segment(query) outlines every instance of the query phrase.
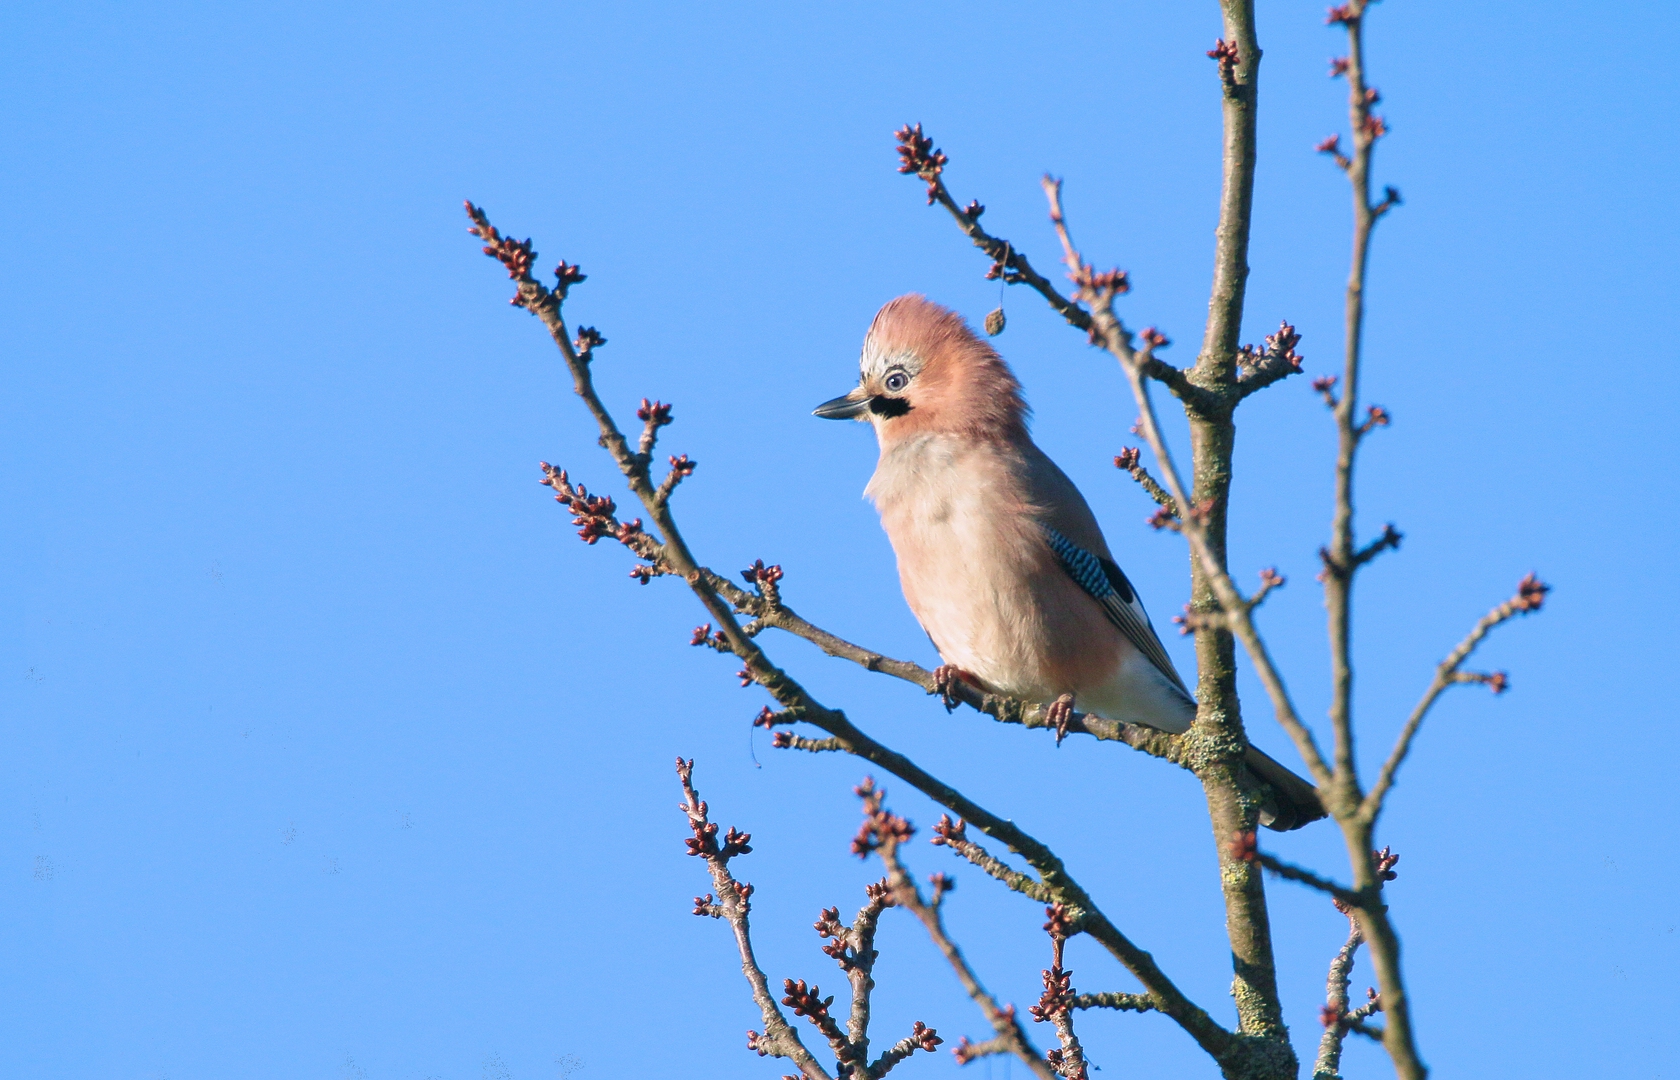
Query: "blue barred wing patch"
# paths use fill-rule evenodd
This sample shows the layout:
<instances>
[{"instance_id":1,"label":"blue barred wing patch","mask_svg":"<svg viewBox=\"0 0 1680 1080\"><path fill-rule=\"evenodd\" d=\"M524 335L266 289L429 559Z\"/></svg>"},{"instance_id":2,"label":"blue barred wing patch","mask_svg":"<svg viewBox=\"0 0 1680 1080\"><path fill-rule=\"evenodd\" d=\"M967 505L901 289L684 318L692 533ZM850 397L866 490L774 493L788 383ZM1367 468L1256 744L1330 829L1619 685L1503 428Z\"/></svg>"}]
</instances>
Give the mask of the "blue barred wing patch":
<instances>
[{"instance_id":1,"label":"blue barred wing patch","mask_svg":"<svg viewBox=\"0 0 1680 1080\"><path fill-rule=\"evenodd\" d=\"M1050 548L1069 577L1100 605L1109 621L1182 692L1189 698L1189 692L1164 649L1136 592L1117 565L1084 549L1053 528L1043 524L1043 530Z\"/></svg>"}]
</instances>

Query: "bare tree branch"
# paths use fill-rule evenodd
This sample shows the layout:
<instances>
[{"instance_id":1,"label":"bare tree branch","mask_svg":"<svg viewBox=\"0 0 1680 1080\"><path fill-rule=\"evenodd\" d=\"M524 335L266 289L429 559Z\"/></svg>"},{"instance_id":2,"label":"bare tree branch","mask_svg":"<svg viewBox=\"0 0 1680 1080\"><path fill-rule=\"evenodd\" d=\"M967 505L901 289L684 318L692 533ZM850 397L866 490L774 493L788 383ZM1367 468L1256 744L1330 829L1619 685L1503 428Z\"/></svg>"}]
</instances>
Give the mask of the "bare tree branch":
<instances>
[{"instance_id":1,"label":"bare tree branch","mask_svg":"<svg viewBox=\"0 0 1680 1080\"><path fill-rule=\"evenodd\" d=\"M948 702L965 704L999 721L1054 732L1059 726L1050 714L1050 705L1012 697L987 693L960 679L941 680L939 672L928 670L912 662L894 659L864 648L811 624L777 598L773 603L763 595L743 589L731 581L703 567L699 570L707 584L732 604L735 611L753 616L753 625L783 630L813 643L829 655L850 661L871 671L887 674L923 688L928 694L944 694ZM1087 734L1101 741L1120 741L1142 752L1188 767L1188 754L1175 734L1073 711L1060 723L1061 734ZM692 644L714 644L703 633Z\"/></svg>"},{"instance_id":2,"label":"bare tree branch","mask_svg":"<svg viewBox=\"0 0 1680 1080\"><path fill-rule=\"evenodd\" d=\"M1125 447L1114 459L1114 463L1117 468L1127 471L1152 499L1173 518L1180 518L1177 501L1158 484L1141 463L1139 450L1134 447Z\"/></svg>"},{"instance_id":3,"label":"bare tree branch","mask_svg":"<svg viewBox=\"0 0 1680 1080\"><path fill-rule=\"evenodd\" d=\"M882 808L882 793L867 781L858 791L864 796L866 821L853 849L877 850L888 868L888 878L896 905L914 914L957 976L965 991L981 1010L999 1040L1042 1080L1055 1080L1056 1074L1032 1045L1020 1023L1013 1005L1001 1005L984 987L943 925L941 908L947 888L943 880L937 880L931 901L924 899L919 888L899 857L899 847L912 833L908 822Z\"/></svg>"},{"instance_id":4,"label":"bare tree branch","mask_svg":"<svg viewBox=\"0 0 1680 1080\"><path fill-rule=\"evenodd\" d=\"M1339 1067L1343 1044L1348 1029L1342 1020L1349 1014L1349 1000L1348 989L1356 952L1364 940L1357 920L1349 914L1349 937L1331 962L1327 977L1326 1003L1321 1018L1325 1027L1314 1067L1313 1080L1340 1080Z\"/></svg>"},{"instance_id":5,"label":"bare tree branch","mask_svg":"<svg viewBox=\"0 0 1680 1080\"><path fill-rule=\"evenodd\" d=\"M1052 903L1055 895L1041 882L1009 866L990 854L984 847L969 839L966 834L966 821L953 822L947 813L934 827L934 836L931 842L935 845L946 846L1012 890L1043 903Z\"/></svg>"},{"instance_id":6,"label":"bare tree branch","mask_svg":"<svg viewBox=\"0 0 1680 1080\"><path fill-rule=\"evenodd\" d=\"M873 969L878 956L874 943L880 914L894 902L887 881L866 885L868 901L858 912L849 927L840 923L838 908L825 908L814 928L823 937L833 940L822 948L824 953L835 959L851 984L851 1003L847 1029L850 1043L856 1049L859 1060L867 1058L871 1000L874 988ZM935 1045L940 1041L928 1030L928 1036ZM916 1022L918 1036L923 1031L923 1024Z\"/></svg>"},{"instance_id":7,"label":"bare tree branch","mask_svg":"<svg viewBox=\"0 0 1680 1080\"><path fill-rule=\"evenodd\" d=\"M1089 1080L1089 1067L1082 1045L1074 1030L1073 1019L1075 994L1071 982L1072 972L1064 968L1064 951L1066 939L1078 932L1078 918L1061 904L1051 904L1046 908L1047 920L1043 928L1049 933L1052 944L1052 966L1042 971L1043 989L1039 1002L1028 1010L1037 1022L1051 1022L1057 1032L1060 1047L1047 1053L1047 1060L1056 1072L1069 1080Z\"/></svg>"},{"instance_id":8,"label":"bare tree branch","mask_svg":"<svg viewBox=\"0 0 1680 1080\"><path fill-rule=\"evenodd\" d=\"M1154 1010L1154 1005L1146 995L1120 992L1104 992L1098 993L1077 994L1070 998L1069 1003L1070 1007L1076 1009L1087 1009L1102 1008L1123 1011L1148 1012Z\"/></svg>"},{"instance_id":9,"label":"bare tree branch","mask_svg":"<svg viewBox=\"0 0 1680 1080\"><path fill-rule=\"evenodd\" d=\"M750 836L730 829L723 845L716 843L717 826L709 821L706 803L700 800L692 781L693 762L677 758L677 771L686 801L680 808L687 816L693 836L687 841L689 854L705 859L717 894L717 904L696 900L696 913L727 919L734 933L743 969L763 1018L765 1034L749 1033L749 1047L760 1054L791 1059L808 1080L830 1080L829 1075L802 1044L797 1031L786 1022L769 988L768 982L754 955L750 939L749 920L751 885L737 882L727 867L731 857L748 853Z\"/></svg>"},{"instance_id":10,"label":"bare tree branch","mask_svg":"<svg viewBox=\"0 0 1680 1080\"><path fill-rule=\"evenodd\" d=\"M1090 316L1057 290L1050 282L1032 268L1025 255L1007 241L989 234L978 224L985 207L972 200L966 208L959 208L946 187L942 174L948 158L933 146L932 139L923 134L921 124L906 125L896 133L901 161L898 172L915 175L927 183L928 205L938 203L949 212L959 227L994 263L987 279L1001 278L1007 284L1025 284L1041 294L1048 303L1073 326L1083 330L1090 327Z\"/></svg>"},{"instance_id":11,"label":"bare tree branch","mask_svg":"<svg viewBox=\"0 0 1680 1080\"><path fill-rule=\"evenodd\" d=\"M1494 628L1514 617L1539 610L1551 588L1529 573L1520 584L1516 594L1487 613L1438 667L1434 678L1411 714L1371 789L1360 808L1360 817L1368 823L1374 824L1393 785L1397 774L1424 719L1439 697L1452 685L1468 682L1487 684L1496 694L1508 688L1508 678L1501 672L1486 674L1462 672L1461 667L1483 640Z\"/></svg>"}]
</instances>

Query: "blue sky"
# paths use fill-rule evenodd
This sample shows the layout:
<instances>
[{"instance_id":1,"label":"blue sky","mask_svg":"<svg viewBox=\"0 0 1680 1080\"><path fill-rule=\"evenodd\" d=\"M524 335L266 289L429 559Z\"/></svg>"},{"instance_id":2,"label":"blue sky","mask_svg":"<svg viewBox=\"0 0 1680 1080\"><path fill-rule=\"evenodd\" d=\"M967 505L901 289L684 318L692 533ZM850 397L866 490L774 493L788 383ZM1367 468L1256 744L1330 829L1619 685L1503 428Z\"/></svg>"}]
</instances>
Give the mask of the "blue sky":
<instances>
[{"instance_id":1,"label":"blue sky","mask_svg":"<svg viewBox=\"0 0 1680 1080\"><path fill-rule=\"evenodd\" d=\"M582 546L536 481L544 459L609 492L614 478L543 334L464 230L461 199L589 273L568 311L607 335L597 379L622 416L644 395L677 403L664 445L701 463L677 501L691 543L718 570L778 561L788 602L822 625L889 653L932 663L862 489L875 453L867 432L807 415L854 380L857 343L879 303L914 289L978 318L998 301L983 260L893 167L892 128L919 119L951 157L950 185L1044 267L1055 257L1036 178L1055 171L1087 253L1133 274L1124 317L1164 328L1188 363L1204 317L1217 187L1216 5L485 5L308 3L11 5L2 13L3 180L15 238L1 249L0 699L0 1074L30 1078L778 1076L741 1038L758 1021L723 927L688 914L704 870L683 855L672 758L690 755L718 819L753 831L757 944L769 975L841 984L808 926L822 906L855 907L878 870L848 857L858 762L774 753L747 725L766 697L737 687L729 659L684 647L701 611L678 584L634 585L623 551ZM1403 857L1392 893L1425 1056L1444 1075L1667 1076L1677 1027L1673 658L1676 542L1675 90L1663 61L1665 6L1390 1L1370 21L1371 74L1392 127L1376 171L1407 198L1375 241L1366 392L1396 416L1366 454L1359 503L1367 534L1392 519L1408 539L1362 580L1357 643L1364 760L1379 759L1438 658L1530 569L1557 586L1546 612L1501 630L1483 660L1512 674L1511 693L1454 692L1429 723L1382 829ZM776 659L870 731L1056 846L1110 912L1196 1000L1228 1020L1229 967L1202 796L1189 778L1126 750L999 729L790 641L766 639ZM1342 85L1323 76L1342 43L1316 3L1262 3L1262 141L1246 338L1296 323L1311 374L1335 370L1349 216L1342 177L1310 147L1346 124ZM1232 565L1290 574L1261 621L1307 716L1328 701L1314 552L1328 529L1332 428L1304 378L1253 398L1240 415ZM1079 483L1160 622L1184 601L1182 547L1144 527L1148 501L1109 465L1135 415L1113 365L1017 289L999 345L1025 382L1039 441ZM950 920L989 986L1025 1007L1046 961L1040 911L918 844L916 868L957 874ZM907 917L886 920L877 1038L924 1019L952 1041L984 1026ZM1342 922L1318 896L1271 886L1288 1018L1307 1053ZM1101 1076L1215 1076L1189 1041L1158 1016L1083 1021ZM1340 872L1339 840L1322 826L1274 841L1284 857ZM1112 962L1075 940L1069 958L1080 990L1133 988ZM1293 759L1245 672L1253 738ZM926 829L938 814L891 782L891 803ZM1349 1075L1386 1075L1372 1047L1351 1047ZM958 1072L944 1053L900 1067L930 1077Z\"/></svg>"}]
</instances>

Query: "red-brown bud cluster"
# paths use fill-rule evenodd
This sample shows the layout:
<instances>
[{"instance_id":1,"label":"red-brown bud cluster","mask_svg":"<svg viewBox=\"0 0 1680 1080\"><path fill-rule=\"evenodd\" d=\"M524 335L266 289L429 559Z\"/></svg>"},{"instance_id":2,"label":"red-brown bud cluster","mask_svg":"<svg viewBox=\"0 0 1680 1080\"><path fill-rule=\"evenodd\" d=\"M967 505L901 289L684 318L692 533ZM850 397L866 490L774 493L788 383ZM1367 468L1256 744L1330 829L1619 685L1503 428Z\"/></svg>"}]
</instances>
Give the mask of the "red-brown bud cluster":
<instances>
[{"instance_id":1,"label":"red-brown bud cluster","mask_svg":"<svg viewBox=\"0 0 1680 1080\"><path fill-rule=\"evenodd\" d=\"M580 267L561 261L554 270L557 284L554 290L556 297L562 300L566 298L570 287L586 280L586 275L582 272Z\"/></svg>"},{"instance_id":2,"label":"red-brown bud cluster","mask_svg":"<svg viewBox=\"0 0 1680 1080\"><path fill-rule=\"evenodd\" d=\"M672 422L671 413L673 406L656 401L651 402L644 397L636 412L637 418L651 425L656 428L668 425Z\"/></svg>"},{"instance_id":3,"label":"red-brown bud cluster","mask_svg":"<svg viewBox=\"0 0 1680 1080\"><path fill-rule=\"evenodd\" d=\"M843 936L846 928L840 920L839 910L836 906L827 908L821 910L818 920L813 924L813 928L824 938L839 938Z\"/></svg>"},{"instance_id":4,"label":"red-brown bud cluster","mask_svg":"<svg viewBox=\"0 0 1680 1080\"><path fill-rule=\"evenodd\" d=\"M1116 296L1129 293L1130 287L1127 271L1118 269L1097 271L1090 265L1080 261L1068 274L1069 279L1079 286L1081 290L1094 296Z\"/></svg>"},{"instance_id":5,"label":"red-brown bud cluster","mask_svg":"<svg viewBox=\"0 0 1680 1080\"><path fill-rule=\"evenodd\" d=\"M938 903L944 894L954 891L957 881L951 876L942 872L936 872L929 875L928 880L932 890L934 903Z\"/></svg>"},{"instance_id":6,"label":"red-brown bud cluster","mask_svg":"<svg viewBox=\"0 0 1680 1080\"><path fill-rule=\"evenodd\" d=\"M1366 116L1361 120L1360 129L1362 133L1368 140L1373 142L1387 134L1388 130L1385 119L1377 115L1371 114Z\"/></svg>"},{"instance_id":7,"label":"red-brown bud cluster","mask_svg":"<svg viewBox=\"0 0 1680 1080\"><path fill-rule=\"evenodd\" d=\"M1372 856L1376 879L1382 884L1396 879L1398 875L1393 869L1399 860L1399 855L1392 853L1390 846L1372 852Z\"/></svg>"},{"instance_id":8,"label":"red-brown bud cluster","mask_svg":"<svg viewBox=\"0 0 1680 1080\"><path fill-rule=\"evenodd\" d=\"M972 200L964 209L964 214L972 221L977 221L985 211L985 207L976 200Z\"/></svg>"},{"instance_id":9,"label":"red-brown bud cluster","mask_svg":"<svg viewBox=\"0 0 1680 1080\"><path fill-rule=\"evenodd\" d=\"M1114 457L1114 464L1116 468L1129 471L1138 467L1140 460L1140 449L1135 447L1127 447L1122 449L1121 453Z\"/></svg>"},{"instance_id":10,"label":"red-brown bud cluster","mask_svg":"<svg viewBox=\"0 0 1680 1080\"><path fill-rule=\"evenodd\" d=\"M784 575L780 565L765 566L763 560L759 559L741 572L743 578L748 584L761 585L773 584L781 580Z\"/></svg>"},{"instance_id":11,"label":"red-brown bud cluster","mask_svg":"<svg viewBox=\"0 0 1680 1080\"><path fill-rule=\"evenodd\" d=\"M586 543L592 545L603 536L610 536L625 543L641 531L640 518L623 525L615 520L616 504L610 496L591 496L584 485L571 486L567 472L544 462L540 465L545 475L540 482L556 491L555 499L570 510L574 516L572 524L580 527L578 535Z\"/></svg>"},{"instance_id":12,"label":"red-brown bud cluster","mask_svg":"<svg viewBox=\"0 0 1680 1080\"><path fill-rule=\"evenodd\" d=\"M1517 611L1525 613L1540 610L1551 587L1538 579L1534 574L1530 573L1520 582L1518 595L1513 602Z\"/></svg>"},{"instance_id":13,"label":"red-brown bud cluster","mask_svg":"<svg viewBox=\"0 0 1680 1080\"><path fill-rule=\"evenodd\" d=\"M1323 397L1328 407L1334 408L1337 403L1334 389L1338 381L1337 376L1332 375L1318 377L1312 380L1311 388Z\"/></svg>"},{"instance_id":14,"label":"red-brown bud cluster","mask_svg":"<svg viewBox=\"0 0 1680 1080\"><path fill-rule=\"evenodd\" d=\"M1314 145L1314 150L1319 153L1337 156L1341 154L1339 143L1339 134L1334 134Z\"/></svg>"},{"instance_id":15,"label":"red-brown bud cluster","mask_svg":"<svg viewBox=\"0 0 1680 1080\"><path fill-rule=\"evenodd\" d=\"M747 1032L747 1047L761 1057L766 1056L770 1053L767 1043L768 1039L750 1028Z\"/></svg>"},{"instance_id":16,"label":"red-brown bud cluster","mask_svg":"<svg viewBox=\"0 0 1680 1080\"><path fill-rule=\"evenodd\" d=\"M1256 834L1252 831L1240 831L1233 834L1228 849L1230 857L1235 860L1258 865L1259 859Z\"/></svg>"},{"instance_id":17,"label":"red-brown bud cluster","mask_svg":"<svg viewBox=\"0 0 1680 1080\"><path fill-rule=\"evenodd\" d=\"M935 1052L937 1046L943 1042L942 1038L938 1037L935 1029L927 1026L921 1021L915 1021L910 1038L914 1040L922 1050L929 1052Z\"/></svg>"},{"instance_id":18,"label":"red-brown bud cluster","mask_svg":"<svg viewBox=\"0 0 1680 1080\"><path fill-rule=\"evenodd\" d=\"M779 749L792 748L795 744L796 735L793 731L784 730L774 732L772 736L772 747Z\"/></svg>"},{"instance_id":19,"label":"red-brown bud cluster","mask_svg":"<svg viewBox=\"0 0 1680 1080\"><path fill-rule=\"evenodd\" d=\"M687 477L695 471L697 463L689 458L687 454L675 456L669 456L668 461L674 475L681 477Z\"/></svg>"},{"instance_id":20,"label":"red-brown bud cluster","mask_svg":"<svg viewBox=\"0 0 1680 1080\"><path fill-rule=\"evenodd\" d=\"M1075 921L1070 915L1065 903L1057 902L1046 906L1047 922L1041 927L1053 938L1066 939L1076 933Z\"/></svg>"},{"instance_id":21,"label":"red-brown bud cluster","mask_svg":"<svg viewBox=\"0 0 1680 1080\"><path fill-rule=\"evenodd\" d=\"M755 716L752 722L752 727L762 727L768 729L774 727L778 720L778 715L767 706L761 709L760 713Z\"/></svg>"},{"instance_id":22,"label":"red-brown bud cluster","mask_svg":"<svg viewBox=\"0 0 1680 1080\"><path fill-rule=\"evenodd\" d=\"M1295 352L1295 347L1302 339L1293 326L1282 320L1278 332L1266 337L1266 357L1282 361L1296 371L1300 371L1302 357Z\"/></svg>"},{"instance_id":23,"label":"red-brown bud cluster","mask_svg":"<svg viewBox=\"0 0 1680 1080\"><path fill-rule=\"evenodd\" d=\"M718 855L718 846L716 842L717 824L703 820L696 822L691 820L691 825L694 835L685 840L687 855L708 858ZM703 801L698 804L698 812L703 819L707 811L707 804Z\"/></svg>"},{"instance_id":24,"label":"red-brown bud cluster","mask_svg":"<svg viewBox=\"0 0 1680 1080\"><path fill-rule=\"evenodd\" d=\"M1349 69L1350 65L1350 57L1336 57L1330 59L1329 77L1334 78L1340 77L1345 75Z\"/></svg>"},{"instance_id":25,"label":"red-brown bud cluster","mask_svg":"<svg viewBox=\"0 0 1680 1080\"><path fill-rule=\"evenodd\" d=\"M832 1022L828 1010L834 999L832 995L825 999L820 997L820 989L815 985L808 986L804 980L785 979L784 984L784 997L781 1003L790 1007L796 1016L807 1016L820 1025L825 1020Z\"/></svg>"},{"instance_id":26,"label":"red-brown bud cluster","mask_svg":"<svg viewBox=\"0 0 1680 1080\"><path fill-rule=\"evenodd\" d=\"M523 241L515 241L511 238L497 237L483 248L485 254L498 259L506 268L511 279L524 280L529 277L530 266L536 254L532 248L532 241L528 238Z\"/></svg>"},{"instance_id":27,"label":"red-brown bud cluster","mask_svg":"<svg viewBox=\"0 0 1680 1080\"><path fill-rule=\"evenodd\" d=\"M1139 335L1146 347L1152 350L1166 347L1171 344L1170 340L1154 326L1150 326L1143 329Z\"/></svg>"},{"instance_id":28,"label":"red-brown bud cluster","mask_svg":"<svg viewBox=\"0 0 1680 1080\"><path fill-rule=\"evenodd\" d=\"M1170 508L1160 506L1150 517L1146 519L1146 523L1151 527L1158 530L1176 526L1177 519Z\"/></svg>"},{"instance_id":29,"label":"red-brown bud cluster","mask_svg":"<svg viewBox=\"0 0 1680 1080\"><path fill-rule=\"evenodd\" d=\"M732 827L726 833L722 847L717 842L718 825L708 820L708 804L694 796L691 789L692 761L684 762L679 758L678 772L693 802L679 805L688 818L692 835L685 840L688 855L726 862L735 856L751 853L750 834L740 832ZM751 885L740 884L737 888L738 896L744 901L751 893Z\"/></svg>"},{"instance_id":30,"label":"red-brown bud cluster","mask_svg":"<svg viewBox=\"0 0 1680 1080\"><path fill-rule=\"evenodd\" d=\"M1330 7L1327 12L1326 25L1351 24L1358 20L1359 14L1356 4L1351 3Z\"/></svg>"},{"instance_id":31,"label":"red-brown bud cluster","mask_svg":"<svg viewBox=\"0 0 1680 1080\"><path fill-rule=\"evenodd\" d=\"M580 327L573 343L573 347L580 360L587 362L590 358L593 350L606 344L607 340L594 327Z\"/></svg>"},{"instance_id":32,"label":"red-brown bud cluster","mask_svg":"<svg viewBox=\"0 0 1680 1080\"><path fill-rule=\"evenodd\" d=\"M516 280L528 280L530 268L536 254L532 249L530 239L521 242L501 236L499 232L489 221L482 209L466 200L465 209L473 223L468 232L484 240L483 254L496 258L507 268L510 278Z\"/></svg>"},{"instance_id":33,"label":"red-brown bud cluster","mask_svg":"<svg viewBox=\"0 0 1680 1080\"><path fill-rule=\"evenodd\" d=\"M1492 692L1497 695L1504 693L1510 686L1509 674L1501 670L1479 676L1479 681L1487 685Z\"/></svg>"},{"instance_id":34,"label":"red-brown bud cluster","mask_svg":"<svg viewBox=\"0 0 1680 1080\"><path fill-rule=\"evenodd\" d=\"M1235 42L1228 42L1217 38L1215 47L1207 51L1206 55L1217 62L1221 79L1227 82L1233 81L1235 68L1241 63L1241 55Z\"/></svg>"},{"instance_id":35,"label":"red-brown bud cluster","mask_svg":"<svg viewBox=\"0 0 1680 1080\"><path fill-rule=\"evenodd\" d=\"M960 1065L964 1065L991 1052L989 1049L981 1050L979 1044L974 1044L965 1036L961 1036L958 1043L953 1049L952 1053Z\"/></svg>"},{"instance_id":36,"label":"red-brown bud cluster","mask_svg":"<svg viewBox=\"0 0 1680 1080\"><path fill-rule=\"evenodd\" d=\"M726 635L722 631L712 632L711 624L707 623L697 627L693 630L689 644L693 646L709 646L718 651L723 652L731 651Z\"/></svg>"},{"instance_id":37,"label":"red-brown bud cluster","mask_svg":"<svg viewBox=\"0 0 1680 1080\"><path fill-rule=\"evenodd\" d=\"M734 674L740 681L740 685L744 688L752 685L755 681L752 673L746 665Z\"/></svg>"},{"instance_id":38,"label":"red-brown bud cluster","mask_svg":"<svg viewBox=\"0 0 1680 1080\"><path fill-rule=\"evenodd\" d=\"M940 184L939 177L948 161L946 155L934 148L932 139L924 135L920 122L913 125L906 125L894 133L899 144L897 151L901 160L897 170L902 174L915 174L927 183L927 205L932 205L936 200Z\"/></svg>"},{"instance_id":39,"label":"red-brown bud cluster","mask_svg":"<svg viewBox=\"0 0 1680 1080\"><path fill-rule=\"evenodd\" d=\"M1342 1021L1345 1015L1341 1010L1329 1005L1320 1006L1319 1014L1321 1025L1327 1029L1338 1026Z\"/></svg>"},{"instance_id":40,"label":"red-brown bud cluster","mask_svg":"<svg viewBox=\"0 0 1680 1080\"><path fill-rule=\"evenodd\" d=\"M949 814L943 814L932 830L934 835L930 838L930 843L936 846L950 845L954 847L967 844L966 829L966 820L962 819L953 822Z\"/></svg>"},{"instance_id":41,"label":"red-brown bud cluster","mask_svg":"<svg viewBox=\"0 0 1680 1080\"><path fill-rule=\"evenodd\" d=\"M1362 430L1368 431L1376 427L1385 427L1390 425L1392 418L1386 409L1380 406L1373 405L1368 407L1367 417L1362 426Z\"/></svg>"},{"instance_id":42,"label":"red-brown bud cluster","mask_svg":"<svg viewBox=\"0 0 1680 1080\"><path fill-rule=\"evenodd\" d=\"M1071 985L1071 971L1065 971L1058 965L1042 972L1044 988L1038 1003L1029 1007L1029 1013L1036 1022L1047 1022L1070 1010L1073 993Z\"/></svg>"},{"instance_id":43,"label":"red-brown bud cluster","mask_svg":"<svg viewBox=\"0 0 1680 1080\"><path fill-rule=\"evenodd\" d=\"M878 849L907 842L915 832L909 821L884 809L885 789L877 788L871 776L867 778L853 790L862 800L865 820L851 843L851 852L862 859Z\"/></svg>"},{"instance_id":44,"label":"red-brown bud cluster","mask_svg":"<svg viewBox=\"0 0 1680 1080\"><path fill-rule=\"evenodd\" d=\"M695 897L693 915L698 916L707 916L715 918L721 918L723 914L721 906L715 903L713 894L708 893L703 897Z\"/></svg>"}]
</instances>

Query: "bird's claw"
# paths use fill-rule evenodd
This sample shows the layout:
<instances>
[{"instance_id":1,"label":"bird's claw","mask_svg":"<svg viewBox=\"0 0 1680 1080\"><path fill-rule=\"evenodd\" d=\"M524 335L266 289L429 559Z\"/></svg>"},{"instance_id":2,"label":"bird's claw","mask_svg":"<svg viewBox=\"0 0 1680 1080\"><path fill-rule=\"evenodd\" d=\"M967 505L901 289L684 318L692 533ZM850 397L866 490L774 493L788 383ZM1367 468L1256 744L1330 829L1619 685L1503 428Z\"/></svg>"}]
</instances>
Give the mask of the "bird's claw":
<instances>
[{"instance_id":1,"label":"bird's claw","mask_svg":"<svg viewBox=\"0 0 1680 1080\"><path fill-rule=\"evenodd\" d=\"M1074 698L1072 694L1063 694L1046 707L1045 718L1055 728L1057 746L1066 737L1068 726L1074 715Z\"/></svg>"},{"instance_id":2,"label":"bird's claw","mask_svg":"<svg viewBox=\"0 0 1680 1080\"><path fill-rule=\"evenodd\" d=\"M975 687L979 682L972 674L956 666L947 664L940 666L933 670L934 688L932 692L939 695L948 712L953 712L959 701L954 691L959 681Z\"/></svg>"}]
</instances>

